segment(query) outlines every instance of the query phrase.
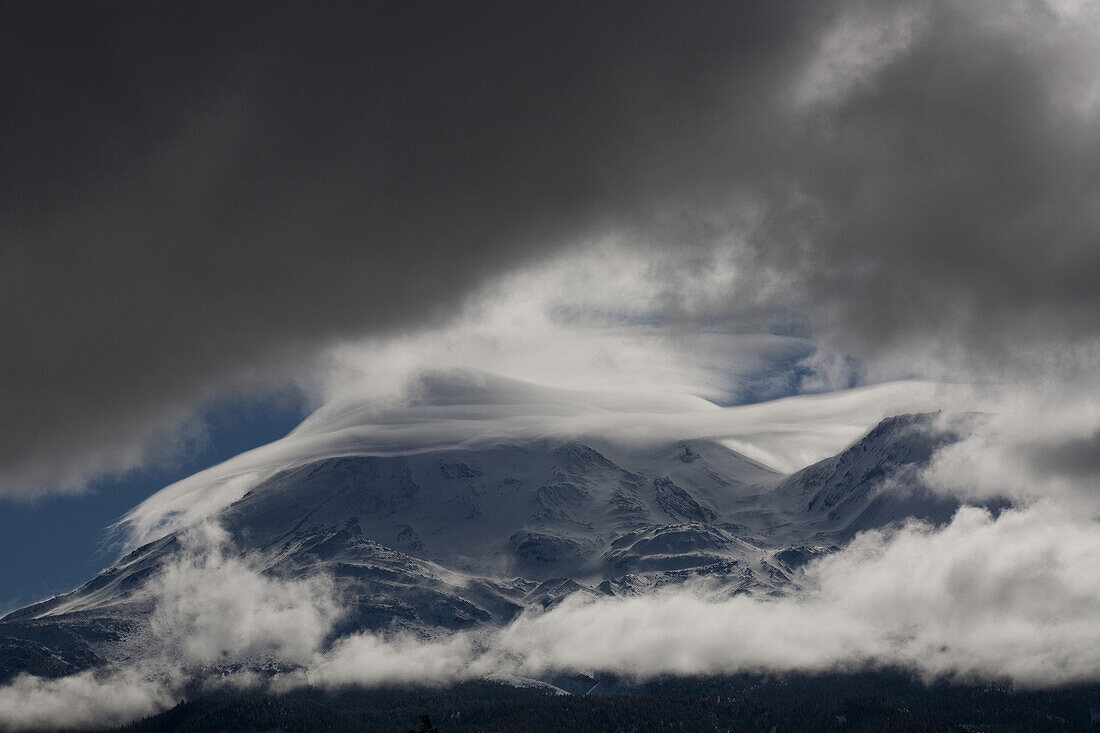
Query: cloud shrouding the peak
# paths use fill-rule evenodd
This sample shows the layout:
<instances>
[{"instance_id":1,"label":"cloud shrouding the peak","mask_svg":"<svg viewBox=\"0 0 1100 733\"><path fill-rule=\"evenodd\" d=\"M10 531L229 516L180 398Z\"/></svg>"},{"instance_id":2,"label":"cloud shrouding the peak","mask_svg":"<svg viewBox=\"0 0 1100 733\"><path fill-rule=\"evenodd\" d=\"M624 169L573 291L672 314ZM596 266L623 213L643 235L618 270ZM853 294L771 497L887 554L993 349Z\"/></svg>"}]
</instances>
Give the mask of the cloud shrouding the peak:
<instances>
[{"instance_id":1,"label":"cloud shrouding the peak","mask_svg":"<svg viewBox=\"0 0 1100 733\"><path fill-rule=\"evenodd\" d=\"M225 389L311 379L318 359L332 344L445 327L453 311L509 273L524 272L613 235L626 254L589 272L595 288L636 257L660 263L639 282L658 286L649 314L671 334L696 330L693 319L765 323L778 312L801 314L833 351L869 358L887 373L962 378L966 370L996 377L1089 372L1096 360L1100 221L1093 206L1100 177L1100 95L1093 70L1100 44L1097 11L1085 3L871 2L840 0L806 8L787 3L703 4L675 14L640 5L443 7L417 3L281 7L261 16L213 2L136 15L116 8L26 5L4 11L5 137L0 339L5 344L0 380L0 493L23 496L80 485L88 477L141 464L151 444ZM715 260L734 263L734 284L709 304L696 301L697 281L713 274Z\"/></svg>"},{"instance_id":2,"label":"cloud shrouding the peak","mask_svg":"<svg viewBox=\"0 0 1100 733\"><path fill-rule=\"evenodd\" d=\"M1089 517L1100 516L1100 407L1089 386L1052 385L1002 397L995 412L976 423L964 439L937 452L923 474L930 486L966 501L978 503L991 499L1006 499L1018 505L1047 501Z\"/></svg>"},{"instance_id":3,"label":"cloud shrouding the peak","mask_svg":"<svg viewBox=\"0 0 1100 733\"><path fill-rule=\"evenodd\" d=\"M129 512L120 523L129 546L137 546L213 516L276 472L329 457L348 455L393 455L492 445L496 443L551 438L637 446L696 439L724 441L739 452L786 473L839 452L888 415L944 409L977 409L994 403L985 391L964 386L912 381L893 382L825 394L795 396L763 403L723 408L700 398L675 392L652 394L636 387L587 391L552 388L467 369L418 373L398 399L332 400L284 438L247 452L162 489Z\"/></svg>"}]
</instances>

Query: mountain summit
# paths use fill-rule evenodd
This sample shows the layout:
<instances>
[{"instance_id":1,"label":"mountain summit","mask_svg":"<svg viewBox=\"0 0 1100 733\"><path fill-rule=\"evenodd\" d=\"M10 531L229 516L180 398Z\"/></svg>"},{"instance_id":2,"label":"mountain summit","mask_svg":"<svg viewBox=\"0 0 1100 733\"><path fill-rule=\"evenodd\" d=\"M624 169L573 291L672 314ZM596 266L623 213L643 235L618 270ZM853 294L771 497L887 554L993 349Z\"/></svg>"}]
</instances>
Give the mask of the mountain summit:
<instances>
[{"instance_id":1,"label":"mountain summit","mask_svg":"<svg viewBox=\"0 0 1100 733\"><path fill-rule=\"evenodd\" d=\"M221 536L216 552L249 564L267 577L297 582L316 577L331 582L346 609L334 634L365 630L428 633L504 625L528 608L548 608L570 595L635 595L673 584L706 582L723 593L782 594L798 590L801 565L860 532L911 518L942 523L958 506L921 485L919 470L936 448L958 438L935 414L889 417L847 450L786 477L714 441L683 441L640 448L545 438L391 455L344 455L303 462L269 476L213 515ZM148 640L166 569L194 552L193 528L182 528L139 547L79 589L10 614L0 621L0 674L7 678L21 671L54 676L134 657Z\"/></svg>"}]
</instances>

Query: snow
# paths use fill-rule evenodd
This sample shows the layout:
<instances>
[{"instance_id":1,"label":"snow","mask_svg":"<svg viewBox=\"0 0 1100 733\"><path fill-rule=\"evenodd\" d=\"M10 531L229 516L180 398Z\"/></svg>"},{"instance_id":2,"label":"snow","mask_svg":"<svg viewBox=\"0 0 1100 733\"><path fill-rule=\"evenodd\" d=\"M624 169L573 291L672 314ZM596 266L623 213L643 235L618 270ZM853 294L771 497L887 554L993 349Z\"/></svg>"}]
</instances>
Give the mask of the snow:
<instances>
[{"instance_id":1,"label":"snow","mask_svg":"<svg viewBox=\"0 0 1100 733\"><path fill-rule=\"evenodd\" d=\"M659 393L580 392L547 387L468 370L428 372L410 385L406 400L395 403L349 401L326 405L285 438L246 453L164 488L127 514L120 524L133 548L214 515L278 473L337 456L409 456L485 449L497 445L544 439L598 446L608 455L664 462L666 457L653 452L667 449L680 456L683 441L724 444L748 473L766 468L786 473L835 454L889 414L933 410L946 405L955 410L980 406L979 396L969 387L912 381L893 382L820 395L791 397L753 405L722 408L701 398ZM693 463L678 461L666 473L678 485L680 471ZM739 467L721 465L715 471L738 478Z\"/></svg>"}]
</instances>

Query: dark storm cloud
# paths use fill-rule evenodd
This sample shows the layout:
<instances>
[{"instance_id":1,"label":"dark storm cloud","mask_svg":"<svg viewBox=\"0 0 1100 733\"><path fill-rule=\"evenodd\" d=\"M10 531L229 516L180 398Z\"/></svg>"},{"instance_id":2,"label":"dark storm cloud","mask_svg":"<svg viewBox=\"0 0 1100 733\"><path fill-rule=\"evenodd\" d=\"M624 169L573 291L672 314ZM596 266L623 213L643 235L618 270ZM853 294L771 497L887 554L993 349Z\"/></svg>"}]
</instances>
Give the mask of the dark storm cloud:
<instances>
[{"instance_id":1,"label":"dark storm cloud","mask_svg":"<svg viewBox=\"0 0 1100 733\"><path fill-rule=\"evenodd\" d=\"M127 466L154 430L178 420L197 401L233 384L293 368L334 338L404 328L442 317L486 278L543 256L585 234L612 227L658 245L706 240L709 229L755 222L745 266L785 272L794 306L816 308L853 343L871 348L945 328L995 352L1004 334L1021 330L1095 335L1098 221L1088 205L1100 184L1096 117L1064 115L1057 81L1079 72L1080 38L1066 44L1054 13L1031 5L997 25L984 22L998 10L942 4L913 6L926 21L910 44L852 89L805 104L793 92L839 19L869 28L888 21L895 6L780 2L702 4L412 3L383 4L13 4L0 11L3 159L0 282L0 471L7 494L79 479L91 471Z\"/></svg>"},{"instance_id":2,"label":"dark storm cloud","mask_svg":"<svg viewBox=\"0 0 1100 733\"><path fill-rule=\"evenodd\" d=\"M691 172L706 151L694 145L696 113L760 83L759 68L783 59L777 51L794 43L799 26L778 7L703 6L671 14L649 5L465 4L417 3L179 4L30 3L6 7L3 23L3 241L0 469L17 479L55 478L89 451L138 444L156 425L179 417L190 403L229 381L304 356L333 337L406 326L441 315L484 278L547 251L601 221L635 217L687 184L702 185Z\"/></svg>"},{"instance_id":3,"label":"dark storm cloud","mask_svg":"<svg viewBox=\"0 0 1100 733\"><path fill-rule=\"evenodd\" d=\"M1064 440L1058 443L1035 443L1028 446L1032 463L1044 474L1063 475L1082 483L1090 481L1095 483L1100 476L1100 429L1088 436L1080 438Z\"/></svg>"},{"instance_id":4,"label":"dark storm cloud","mask_svg":"<svg viewBox=\"0 0 1100 733\"><path fill-rule=\"evenodd\" d=\"M1096 339L1100 322L1100 222L1095 202L1100 194L1100 108L1093 68L1100 39L1095 11L1083 21L1061 17L1043 4L933 4L926 28L909 48L883 67L872 83L857 89L820 118L818 130L798 129L807 153L805 168L791 172L789 180L799 180L815 206L799 210L765 234L785 233L806 247L760 246L778 267L798 270L814 302L833 306L850 343L880 349L898 346L915 337L934 336L947 349L966 351L986 366L1016 364L1023 352L1045 347L1072 351L1074 343Z\"/></svg>"}]
</instances>

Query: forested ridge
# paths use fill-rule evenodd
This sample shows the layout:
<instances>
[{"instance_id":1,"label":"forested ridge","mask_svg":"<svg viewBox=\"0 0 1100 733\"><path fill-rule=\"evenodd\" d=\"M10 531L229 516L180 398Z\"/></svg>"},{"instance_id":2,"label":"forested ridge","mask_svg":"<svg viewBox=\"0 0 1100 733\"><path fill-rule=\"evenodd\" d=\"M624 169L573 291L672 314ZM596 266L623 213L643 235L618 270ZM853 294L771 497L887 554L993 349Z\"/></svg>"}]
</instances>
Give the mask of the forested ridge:
<instances>
[{"instance_id":1,"label":"forested ridge","mask_svg":"<svg viewBox=\"0 0 1100 733\"><path fill-rule=\"evenodd\" d=\"M348 689L332 692L303 690L281 695L253 693L210 695L182 702L166 712L110 731L114 733L139 733L219 731L316 731L409 731L436 730L440 733L483 731L734 731L796 731L819 730L854 731L1100 731L1100 685L1048 691L1021 691L1002 686L925 685L902 674L876 674L768 677L747 675L704 679L666 679L637 687L614 682L600 686L616 694L560 695L536 688L516 688L488 682L470 682L447 688ZM427 716L432 727L428 729L421 717Z\"/></svg>"}]
</instances>

